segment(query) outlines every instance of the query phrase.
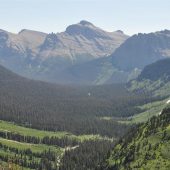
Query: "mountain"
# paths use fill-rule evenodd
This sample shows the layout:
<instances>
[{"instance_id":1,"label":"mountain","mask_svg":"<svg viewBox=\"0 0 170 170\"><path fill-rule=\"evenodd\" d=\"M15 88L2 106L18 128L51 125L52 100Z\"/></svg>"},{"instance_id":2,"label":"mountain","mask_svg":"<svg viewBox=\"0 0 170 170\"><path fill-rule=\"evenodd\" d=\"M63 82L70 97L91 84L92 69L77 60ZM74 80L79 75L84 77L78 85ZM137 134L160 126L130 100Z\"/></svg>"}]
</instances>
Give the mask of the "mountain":
<instances>
[{"instance_id":1,"label":"mountain","mask_svg":"<svg viewBox=\"0 0 170 170\"><path fill-rule=\"evenodd\" d=\"M129 82L128 85L129 90L132 91L141 92L141 91L152 94L152 95L161 97L165 97L170 95L170 58L166 58L168 59L163 59L156 62L145 67L139 76L135 79Z\"/></svg>"},{"instance_id":2,"label":"mountain","mask_svg":"<svg viewBox=\"0 0 170 170\"><path fill-rule=\"evenodd\" d=\"M40 56L47 57L64 57L69 59L72 63L76 63L84 61L87 61L92 59L110 55L117 47L129 37L119 31L113 32L107 32L95 26L91 23L87 21L81 21L80 23L71 25L67 27L65 32L54 34L48 34L44 42L41 46L40 51Z\"/></svg>"},{"instance_id":3,"label":"mountain","mask_svg":"<svg viewBox=\"0 0 170 170\"><path fill-rule=\"evenodd\" d=\"M145 34L140 33L131 37L129 37L121 31L107 32L99 28L87 21L82 21L78 23L68 26L64 32L58 33L52 33L48 34L40 32L25 29L20 31L18 34L13 34L3 30L0 30L0 64L21 75L31 78L61 84L92 84L94 85L127 82L137 77L145 66L161 59L170 57L170 31L166 30L153 33Z\"/></svg>"},{"instance_id":4,"label":"mountain","mask_svg":"<svg viewBox=\"0 0 170 170\"><path fill-rule=\"evenodd\" d=\"M160 116L156 117L154 117L147 122L139 125L135 128L131 129L131 131L116 145L111 153L110 157L108 160L108 170L113 170L138 169L152 169L169 170L170 166L170 161L169 163L170 156L169 152L170 148L170 108L168 105L162 112Z\"/></svg>"},{"instance_id":5,"label":"mountain","mask_svg":"<svg viewBox=\"0 0 170 170\"><path fill-rule=\"evenodd\" d=\"M111 83L118 83L127 82L137 77L140 73L143 68L147 65L164 58L170 57L170 31L166 30L147 34L141 34L135 35L129 38L116 49L111 56L106 57L80 64L72 66L69 70L64 70L68 72L70 76L70 79L74 79L75 82L86 83L98 84ZM69 75L68 78L69 81Z\"/></svg>"},{"instance_id":6,"label":"mountain","mask_svg":"<svg viewBox=\"0 0 170 170\"><path fill-rule=\"evenodd\" d=\"M3 65L18 73L22 73L24 74L31 65L29 64L34 62L35 65L36 63L34 60L39 50L39 45L44 42L46 35L47 34L39 32L28 30L23 30L21 31L17 34L10 33L6 31L2 30L0 30L0 61L1 65Z\"/></svg>"},{"instance_id":7,"label":"mountain","mask_svg":"<svg viewBox=\"0 0 170 170\"><path fill-rule=\"evenodd\" d=\"M81 21L80 23L71 25L67 27L65 32L57 33L52 33L48 34L40 32L25 29L20 31L17 35L0 29L0 64L14 71L15 72L25 76L37 79L45 80L49 81L51 74L55 82L59 82L58 80L62 75L63 70L76 64L82 63L99 58L108 56L129 37L120 31L111 32L107 32L95 26L91 23L87 21Z\"/></svg>"},{"instance_id":8,"label":"mountain","mask_svg":"<svg viewBox=\"0 0 170 170\"><path fill-rule=\"evenodd\" d=\"M112 58L112 62L114 66L121 70L127 71L135 69L135 68L142 69L147 65L152 63L158 60L170 57L170 32L169 30L165 30L157 32L153 33L145 34L140 33L129 38L118 48L115 51L111 56Z\"/></svg>"}]
</instances>

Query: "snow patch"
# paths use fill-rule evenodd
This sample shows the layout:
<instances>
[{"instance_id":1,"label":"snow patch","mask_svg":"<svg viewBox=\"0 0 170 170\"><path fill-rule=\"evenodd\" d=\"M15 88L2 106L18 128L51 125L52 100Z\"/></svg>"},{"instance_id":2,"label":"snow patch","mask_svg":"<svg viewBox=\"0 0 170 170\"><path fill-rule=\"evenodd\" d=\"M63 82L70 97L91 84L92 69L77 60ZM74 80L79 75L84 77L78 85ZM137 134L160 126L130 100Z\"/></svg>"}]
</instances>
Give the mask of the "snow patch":
<instances>
[{"instance_id":1,"label":"snow patch","mask_svg":"<svg viewBox=\"0 0 170 170\"><path fill-rule=\"evenodd\" d=\"M170 102L170 100L169 100L165 103L169 104Z\"/></svg>"},{"instance_id":2,"label":"snow patch","mask_svg":"<svg viewBox=\"0 0 170 170\"><path fill-rule=\"evenodd\" d=\"M159 115L163 114L162 113L162 112L163 111L159 112Z\"/></svg>"}]
</instances>

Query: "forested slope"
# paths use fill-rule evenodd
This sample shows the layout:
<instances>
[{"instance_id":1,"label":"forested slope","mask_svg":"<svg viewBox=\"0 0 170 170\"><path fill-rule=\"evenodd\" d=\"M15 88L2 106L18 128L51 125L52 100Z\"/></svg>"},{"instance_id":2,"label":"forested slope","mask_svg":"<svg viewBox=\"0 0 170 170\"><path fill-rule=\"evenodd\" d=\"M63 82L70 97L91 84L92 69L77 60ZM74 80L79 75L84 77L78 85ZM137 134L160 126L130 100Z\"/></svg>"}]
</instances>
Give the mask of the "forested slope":
<instances>
[{"instance_id":1,"label":"forested slope","mask_svg":"<svg viewBox=\"0 0 170 170\"><path fill-rule=\"evenodd\" d=\"M132 81L128 84L131 91L141 92L141 91L145 92L149 92L150 94L154 96L165 97L169 97L170 93L170 60L169 58L167 59L160 60L145 67L141 73L138 77L138 78Z\"/></svg>"},{"instance_id":2,"label":"forested slope","mask_svg":"<svg viewBox=\"0 0 170 170\"><path fill-rule=\"evenodd\" d=\"M140 124L137 128L133 129L121 140L120 141L113 150L109 159L108 160L108 168L106 169L113 170L128 170L143 169L148 170L152 169L157 170L155 169L164 170L169 170L170 168L170 161L169 163L170 155L169 153L170 149L170 107L166 107L162 112L160 116L151 118L147 123Z\"/></svg>"},{"instance_id":3,"label":"forested slope","mask_svg":"<svg viewBox=\"0 0 170 170\"><path fill-rule=\"evenodd\" d=\"M126 125L121 125L114 120L107 121L99 118L103 116L118 116L116 117L128 116L139 112L141 110L134 107L134 106L144 102L144 97L132 94L125 89L123 85L88 86L63 86L54 84L50 84L39 81L35 81L23 78L0 66L0 119L8 121L13 121L21 125L27 126L40 129L58 131L68 131L77 134L100 134L106 136L112 136L117 137L122 135Z\"/></svg>"}]
</instances>

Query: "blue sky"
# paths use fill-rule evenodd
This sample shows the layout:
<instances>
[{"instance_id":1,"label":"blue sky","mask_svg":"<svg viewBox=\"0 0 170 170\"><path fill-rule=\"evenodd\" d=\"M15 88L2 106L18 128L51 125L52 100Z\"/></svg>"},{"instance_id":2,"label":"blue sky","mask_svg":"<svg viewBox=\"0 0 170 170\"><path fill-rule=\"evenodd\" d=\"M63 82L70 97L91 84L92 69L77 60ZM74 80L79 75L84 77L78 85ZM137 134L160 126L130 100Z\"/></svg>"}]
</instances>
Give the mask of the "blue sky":
<instances>
[{"instance_id":1,"label":"blue sky","mask_svg":"<svg viewBox=\"0 0 170 170\"><path fill-rule=\"evenodd\" d=\"M74 23L77 23L81 20L87 20L91 22L95 25L109 31L122 30L127 34L134 34L140 32L151 32L166 29L170 29L170 0L0 0L0 28L7 30L11 32L17 32L24 28L29 29L41 31L49 33L52 32L59 32L64 31L67 26Z\"/></svg>"}]
</instances>

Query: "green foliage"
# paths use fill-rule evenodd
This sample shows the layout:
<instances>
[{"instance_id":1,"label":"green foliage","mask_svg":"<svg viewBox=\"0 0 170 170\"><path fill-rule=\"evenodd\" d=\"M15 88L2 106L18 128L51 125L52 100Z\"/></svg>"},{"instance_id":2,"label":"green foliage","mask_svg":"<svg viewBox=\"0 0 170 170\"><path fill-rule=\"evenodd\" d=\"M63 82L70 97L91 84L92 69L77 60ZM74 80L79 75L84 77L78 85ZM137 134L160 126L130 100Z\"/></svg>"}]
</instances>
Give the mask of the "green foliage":
<instances>
[{"instance_id":1,"label":"green foliage","mask_svg":"<svg viewBox=\"0 0 170 170\"><path fill-rule=\"evenodd\" d=\"M141 81L139 81L135 80L131 81L130 86L128 87L130 91L136 92L140 92L144 93L146 92L150 93L150 95L157 97L163 98L168 97L169 97L170 93L170 82L166 80L166 81L163 79L161 78L155 81L150 80L148 79L144 79Z\"/></svg>"},{"instance_id":2,"label":"green foliage","mask_svg":"<svg viewBox=\"0 0 170 170\"><path fill-rule=\"evenodd\" d=\"M63 170L103 170L103 163L107 157L110 151L113 147L114 142L113 144L111 141L105 140L98 140L94 141L85 141L84 143L80 144L80 146L72 150L68 150L64 155L61 161L61 165L60 169Z\"/></svg>"},{"instance_id":3,"label":"green foliage","mask_svg":"<svg viewBox=\"0 0 170 170\"><path fill-rule=\"evenodd\" d=\"M112 152L110 157L108 160L108 168L109 170L114 169L120 169L124 170L129 169L153 169L168 170L170 167L170 161L169 163L170 155L169 153L170 149L170 110L168 106L167 108L165 108L160 116L151 118L150 120L143 124L139 125L135 128L131 129L131 130L126 137L121 140L120 141L115 147Z\"/></svg>"},{"instance_id":4,"label":"green foliage","mask_svg":"<svg viewBox=\"0 0 170 170\"><path fill-rule=\"evenodd\" d=\"M140 81L144 79L148 79L152 81L155 81L160 79L161 78L167 81L169 80L170 71L169 67L170 69L170 60L169 58L165 58L167 59L160 60L145 67L139 76L138 79Z\"/></svg>"},{"instance_id":5,"label":"green foliage","mask_svg":"<svg viewBox=\"0 0 170 170\"><path fill-rule=\"evenodd\" d=\"M151 96L164 97L169 97L170 93L170 60L169 58L167 59L160 60L156 62L145 67L141 73L138 77L138 78L130 82L129 81L128 87L130 91L141 92L148 92L153 95Z\"/></svg>"}]
</instances>

